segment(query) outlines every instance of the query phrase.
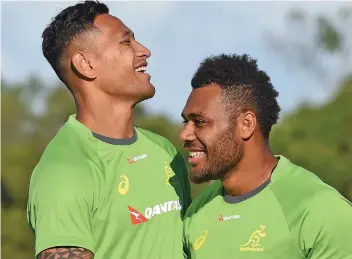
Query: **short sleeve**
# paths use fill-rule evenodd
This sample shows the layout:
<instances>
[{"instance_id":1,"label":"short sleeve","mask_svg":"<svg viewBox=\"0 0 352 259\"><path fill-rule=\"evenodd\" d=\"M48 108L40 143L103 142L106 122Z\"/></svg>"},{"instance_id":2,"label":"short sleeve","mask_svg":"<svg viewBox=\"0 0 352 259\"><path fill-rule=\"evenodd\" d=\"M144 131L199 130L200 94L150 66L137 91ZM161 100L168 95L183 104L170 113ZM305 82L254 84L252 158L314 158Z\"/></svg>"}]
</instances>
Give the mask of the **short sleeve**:
<instances>
[{"instance_id":1,"label":"short sleeve","mask_svg":"<svg viewBox=\"0 0 352 259\"><path fill-rule=\"evenodd\" d=\"M171 161L171 166L176 175L178 176L182 184L182 204L183 216L191 203L191 199L190 184L188 174L188 170L183 157L179 152L177 152L172 162Z\"/></svg>"},{"instance_id":2,"label":"short sleeve","mask_svg":"<svg viewBox=\"0 0 352 259\"><path fill-rule=\"evenodd\" d=\"M27 215L29 224L35 235L35 249L36 255L46 249L57 246L74 246L88 249L94 253L94 247L92 235L92 219L93 197L93 186L88 173L78 167L66 165L39 166L33 173L30 185L29 198L27 208Z\"/></svg>"},{"instance_id":3,"label":"short sleeve","mask_svg":"<svg viewBox=\"0 0 352 259\"><path fill-rule=\"evenodd\" d=\"M336 192L329 191L316 196L313 200L308 209L303 222L301 240L301 244L303 244L307 256L311 259L352 259L352 204L346 199Z\"/></svg>"}]
</instances>

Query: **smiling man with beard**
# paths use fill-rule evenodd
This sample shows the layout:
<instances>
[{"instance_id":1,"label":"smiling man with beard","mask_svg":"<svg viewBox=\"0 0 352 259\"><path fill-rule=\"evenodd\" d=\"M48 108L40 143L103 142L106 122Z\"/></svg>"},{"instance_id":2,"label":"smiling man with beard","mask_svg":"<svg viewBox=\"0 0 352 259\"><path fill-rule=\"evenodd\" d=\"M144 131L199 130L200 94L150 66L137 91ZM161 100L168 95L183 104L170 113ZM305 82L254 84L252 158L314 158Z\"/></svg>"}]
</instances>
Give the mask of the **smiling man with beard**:
<instances>
[{"instance_id":1,"label":"smiling man with beard","mask_svg":"<svg viewBox=\"0 0 352 259\"><path fill-rule=\"evenodd\" d=\"M185 148L189 151L190 177L195 184L216 180L197 197L186 212L184 228L185 247L189 258L204 259L225 258L298 259L306 258L315 259L345 259L352 258L352 208L351 203L344 198L334 189L323 182L314 174L294 164L282 155L273 155L269 146L269 137L272 126L277 123L280 109L276 99L278 95L266 73L258 69L256 61L247 55L222 55L206 58L196 72L191 83L193 88L182 114L185 124L180 136Z\"/></svg>"},{"instance_id":2,"label":"smiling man with beard","mask_svg":"<svg viewBox=\"0 0 352 259\"><path fill-rule=\"evenodd\" d=\"M118 18L109 14L107 5L93 1L85 1L66 8L57 15L43 32L43 54L58 76L71 92L77 107L77 115L71 115L47 147L32 175L29 189L28 212L28 219L35 235L35 251L37 258L44 259L54 258L115 259L178 259L183 258L182 225L182 217L190 202L189 184L186 167L182 157L167 139L133 125L133 112L136 104L154 96L155 90L150 81L150 75L146 73L147 60L151 55L150 51L136 40L132 31Z\"/></svg>"}]
</instances>

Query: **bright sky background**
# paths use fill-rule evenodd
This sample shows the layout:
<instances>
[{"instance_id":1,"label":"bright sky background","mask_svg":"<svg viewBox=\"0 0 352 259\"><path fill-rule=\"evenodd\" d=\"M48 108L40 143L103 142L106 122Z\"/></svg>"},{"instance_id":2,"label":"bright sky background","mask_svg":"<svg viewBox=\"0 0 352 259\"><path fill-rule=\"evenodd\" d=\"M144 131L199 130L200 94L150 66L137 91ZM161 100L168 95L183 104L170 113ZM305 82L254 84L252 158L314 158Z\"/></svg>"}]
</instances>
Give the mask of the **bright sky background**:
<instances>
[{"instance_id":1,"label":"bright sky background","mask_svg":"<svg viewBox=\"0 0 352 259\"><path fill-rule=\"evenodd\" d=\"M103 1L110 7L110 13L120 18L129 27L134 31L137 39L151 50L152 54L147 70L152 75L151 79L157 90L154 98L144 103L151 112L163 112L171 116L175 120L181 120L180 115L191 88L190 81L192 76L202 59L209 55L223 53L248 53L258 60L259 66L269 74L274 85L280 93L280 104L284 112L288 111L297 106L301 99L319 102L328 95L318 87L318 82L304 73L290 71L283 60L270 47L264 36L267 33L284 34L287 14L290 9L299 6L312 14L322 13L332 17L343 3L333 2L234 2L131 2ZM39 74L46 82L51 83L55 82L56 76L42 55L41 50L41 33L52 17L64 8L77 2L67 1L63 2L49 1L43 2L19 1L2 2L1 29L1 65L2 77L11 81L20 81L30 74Z\"/></svg>"}]
</instances>

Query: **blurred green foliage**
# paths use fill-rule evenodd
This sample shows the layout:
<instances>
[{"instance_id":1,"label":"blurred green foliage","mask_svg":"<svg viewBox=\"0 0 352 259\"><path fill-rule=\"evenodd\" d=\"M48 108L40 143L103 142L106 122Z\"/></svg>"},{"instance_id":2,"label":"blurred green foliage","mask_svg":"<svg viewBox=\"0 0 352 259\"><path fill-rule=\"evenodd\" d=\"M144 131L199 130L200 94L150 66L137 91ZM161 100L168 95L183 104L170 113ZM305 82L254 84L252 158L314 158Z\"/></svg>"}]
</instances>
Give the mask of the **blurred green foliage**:
<instances>
[{"instance_id":1,"label":"blurred green foliage","mask_svg":"<svg viewBox=\"0 0 352 259\"><path fill-rule=\"evenodd\" d=\"M1 237L2 245L1 254L3 259L26 259L33 258L33 238L26 221L26 206L30 175L48 143L67 119L69 115L75 112L74 103L67 89L61 84L47 86L36 77L32 77L15 84L10 84L2 80L2 107L1 111L2 121L2 150L1 186L2 230ZM343 195L352 201L352 137L352 77L347 77L341 84L339 89L329 102L320 107L304 104L293 113L283 118L279 124L274 127L271 138L271 146L275 154L283 154L293 161L315 173L325 181L340 191ZM178 137L182 125L174 122L162 114L153 116L147 113L140 104L136 109L136 124L166 137L185 155ZM326 19L320 18L316 20L319 25L318 47L323 46L328 52L335 51L341 46L341 35ZM192 186L192 197L197 196L204 185ZM296 13L294 19L301 19L302 14ZM42 112L36 111L37 106L43 106Z\"/></svg>"},{"instance_id":2,"label":"blurred green foliage","mask_svg":"<svg viewBox=\"0 0 352 259\"><path fill-rule=\"evenodd\" d=\"M351 136L352 130L352 77L345 80L340 89L337 95L332 98L330 102L320 107L316 107L307 105L303 105L296 111L282 120L279 125L273 128L271 139L271 146L274 152L284 155L294 162L317 174L320 178L334 187L352 201L352 140Z\"/></svg>"}]
</instances>

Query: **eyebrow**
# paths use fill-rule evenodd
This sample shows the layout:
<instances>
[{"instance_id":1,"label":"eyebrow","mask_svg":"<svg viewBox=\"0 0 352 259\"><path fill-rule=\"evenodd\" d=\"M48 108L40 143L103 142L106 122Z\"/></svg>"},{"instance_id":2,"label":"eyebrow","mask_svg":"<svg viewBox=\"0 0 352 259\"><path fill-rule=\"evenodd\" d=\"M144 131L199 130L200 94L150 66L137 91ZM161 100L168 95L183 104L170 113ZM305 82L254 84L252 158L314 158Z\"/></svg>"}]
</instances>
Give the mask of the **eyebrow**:
<instances>
[{"instance_id":1,"label":"eyebrow","mask_svg":"<svg viewBox=\"0 0 352 259\"><path fill-rule=\"evenodd\" d=\"M134 33L130 30L124 30L124 31L121 36L123 38L127 36L132 36L130 37L134 38Z\"/></svg>"},{"instance_id":2,"label":"eyebrow","mask_svg":"<svg viewBox=\"0 0 352 259\"><path fill-rule=\"evenodd\" d=\"M189 113L188 116L190 118L195 118L203 116L207 116L207 114L202 112L197 113L195 112L191 112L193 113ZM182 111L181 116L182 118L186 119L186 116Z\"/></svg>"}]
</instances>

